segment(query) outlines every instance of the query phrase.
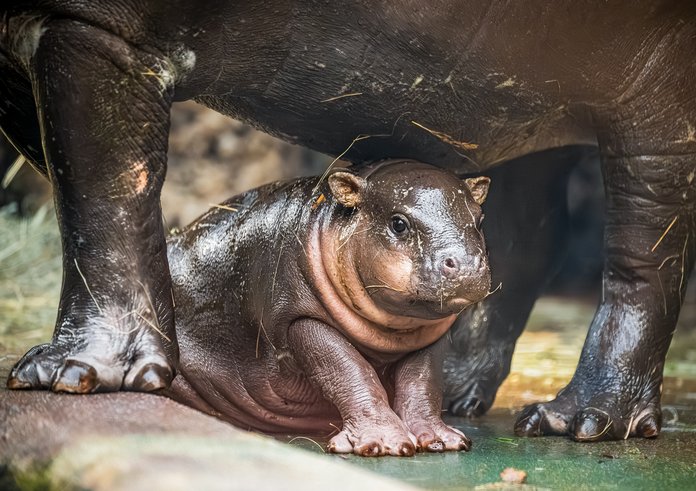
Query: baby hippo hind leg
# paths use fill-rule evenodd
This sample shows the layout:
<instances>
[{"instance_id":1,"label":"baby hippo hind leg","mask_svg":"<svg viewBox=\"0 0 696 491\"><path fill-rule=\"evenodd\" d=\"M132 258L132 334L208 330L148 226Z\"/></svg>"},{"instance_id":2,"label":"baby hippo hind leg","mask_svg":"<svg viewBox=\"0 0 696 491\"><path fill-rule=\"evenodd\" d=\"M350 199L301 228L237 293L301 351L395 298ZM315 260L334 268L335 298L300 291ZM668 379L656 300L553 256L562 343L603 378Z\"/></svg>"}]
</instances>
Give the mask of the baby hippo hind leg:
<instances>
[{"instance_id":1,"label":"baby hippo hind leg","mask_svg":"<svg viewBox=\"0 0 696 491\"><path fill-rule=\"evenodd\" d=\"M352 453L363 456L379 456L383 455L406 456L414 455L416 449L413 437L408 429L390 407L386 393L375 370L344 336L333 328L314 319L303 319L293 323L289 330L288 337L289 347L295 359L317 389L321 391L324 397L336 406L343 420L343 429L329 442L328 451L334 453Z\"/></svg>"},{"instance_id":2,"label":"baby hippo hind leg","mask_svg":"<svg viewBox=\"0 0 696 491\"><path fill-rule=\"evenodd\" d=\"M471 440L458 430L445 424L441 417L441 412L443 393L442 367L445 347L448 343L445 336L434 344L411 354L400 360L395 368L394 379L395 388L394 407L396 412L416 438L418 451L435 452L469 450L471 446Z\"/></svg>"}]
</instances>

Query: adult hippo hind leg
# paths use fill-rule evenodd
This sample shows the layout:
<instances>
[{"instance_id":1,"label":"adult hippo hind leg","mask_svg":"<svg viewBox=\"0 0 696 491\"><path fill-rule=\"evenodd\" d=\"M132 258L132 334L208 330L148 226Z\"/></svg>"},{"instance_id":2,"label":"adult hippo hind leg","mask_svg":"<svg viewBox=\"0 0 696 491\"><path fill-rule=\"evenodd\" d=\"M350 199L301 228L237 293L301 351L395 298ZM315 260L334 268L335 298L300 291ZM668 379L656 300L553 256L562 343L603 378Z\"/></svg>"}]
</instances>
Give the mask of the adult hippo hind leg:
<instances>
[{"instance_id":1,"label":"adult hippo hind leg","mask_svg":"<svg viewBox=\"0 0 696 491\"><path fill-rule=\"evenodd\" d=\"M696 166L696 115L692 73L680 83L673 83L674 74L666 69L662 78L645 88L646 98L628 90L623 95L626 106L607 122L608 131L599 137L607 200L605 235L605 261L602 298L592 323L573 379L551 402L532 405L524 409L515 425L516 434L529 436L567 434L579 442L657 436L661 425L660 398L665 357L679 313L689 275L693 265L696 240L696 187L694 181ZM620 114L632 115L621 119Z\"/></svg>"},{"instance_id":2,"label":"adult hippo hind leg","mask_svg":"<svg viewBox=\"0 0 696 491\"><path fill-rule=\"evenodd\" d=\"M78 393L115 390L155 390L169 385L178 354L173 326L171 285L158 197L165 172L171 84L162 59L136 50L117 36L77 21L47 20L41 27L43 33L28 66L37 103L46 160L54 191L63 249L63 284L53 341L30 350L12 369L7 384L12 389L41 388Z\"/></svg>"},{"instance_id":3,"label":"adult hippo hind leg","mask_svg":"<svg viewBox=\"0 0 696 491\"><path fill-rule=\"evenodd\" d=\"M567 225L567 205L566 192L569 173L577 162L587 155L588 147L573 146L531 154L509 162L487 172L492 184L483 208L486 217L483 223L493 278L493 293L460 316L449 335L452 341L452 347L445 360L445 384L449 410L454 414L464 416L480 416L491 408L499 386L508 375L515 344L525 325L536 300L564 257ZM521 183L533 185L533 192L526 186Z\"/></svg>"}]
</instances>

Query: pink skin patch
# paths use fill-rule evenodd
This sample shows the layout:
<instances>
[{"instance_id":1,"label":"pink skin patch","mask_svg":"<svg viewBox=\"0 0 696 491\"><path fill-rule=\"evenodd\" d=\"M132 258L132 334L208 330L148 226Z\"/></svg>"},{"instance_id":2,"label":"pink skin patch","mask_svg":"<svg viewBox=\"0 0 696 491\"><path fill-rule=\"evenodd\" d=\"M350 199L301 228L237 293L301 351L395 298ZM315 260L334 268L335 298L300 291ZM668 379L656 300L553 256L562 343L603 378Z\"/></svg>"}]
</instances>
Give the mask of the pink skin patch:
<instances>
[{"instance_id":1,"label":"pink skin patch","mask_svg":"<svg viewBox=\"0 0 696 491\"><path fill-rule=\"evenodd\" d=\"M138 163L134 170L136 178L135 179L135 189L136 193L140 194L144 191L148 184L148 173L146 167L144 163Z\"/></svg>"},{"instance_id":2,"label":"pink skin patch","mask_svg":"<svg viewBox=\"0 0 696 491\"><path fill-rule=\"evenodd\" d=\"M366 348L382 353L408 353L428 346L445 334L456 318L454 314L438 319L427 319L391 314L375 303L361 281L353 263L340 245L335 233L322 230L322 225L318 224L312 229L308 251L310 284L314 285L316 295L332 320L331 324L353 341ZM409 265L401 264L399 277Z\"/></svg>"},{"instance_id":3,"label":"pink skin patch","mask_svg":"<svg viewBox=\"0 0 696 491\"><path fill-rule=\"evenodd\" d=\"M148 186L149 174L146 162L142 161L135 161L130 163L128 169L122 175L122 184L129 189L133 189L136 194L139 194L146 190L147 186Z\"/></svg>"}]
</instances>

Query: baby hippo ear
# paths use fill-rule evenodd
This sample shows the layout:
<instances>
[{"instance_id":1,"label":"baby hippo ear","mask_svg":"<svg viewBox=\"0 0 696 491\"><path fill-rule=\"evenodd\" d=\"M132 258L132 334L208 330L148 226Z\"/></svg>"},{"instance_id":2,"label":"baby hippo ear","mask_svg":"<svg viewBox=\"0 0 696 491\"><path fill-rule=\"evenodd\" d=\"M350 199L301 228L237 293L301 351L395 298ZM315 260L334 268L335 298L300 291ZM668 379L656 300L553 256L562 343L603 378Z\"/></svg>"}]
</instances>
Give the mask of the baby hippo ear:
<instances>
[{"instance_id":1,"label":"baby hippo ear","mask_svg":"<svg viewBox=\"0 0 696 491\"><path fill-rule=\"evenodd\" d=\"M359 205L362 201L362 195L367 183L365 179L348 172L335 172L328 177L328 181L332 194L337 201L344 206L349 208L353 208Z\"/></svg>"},{"instance_id":2,"label":"baby hippo ear","mask_svg":"<svg viewBox=\"0 0 696 491\"><path fill-rule=\"evenodd\" d=\"M469 188L475 201L480 205L483 204L486 199L488 192L490 184L490 178L483 176L478 177L470 178L465 179L465 183Z\"/></svg>"}]
</instances>

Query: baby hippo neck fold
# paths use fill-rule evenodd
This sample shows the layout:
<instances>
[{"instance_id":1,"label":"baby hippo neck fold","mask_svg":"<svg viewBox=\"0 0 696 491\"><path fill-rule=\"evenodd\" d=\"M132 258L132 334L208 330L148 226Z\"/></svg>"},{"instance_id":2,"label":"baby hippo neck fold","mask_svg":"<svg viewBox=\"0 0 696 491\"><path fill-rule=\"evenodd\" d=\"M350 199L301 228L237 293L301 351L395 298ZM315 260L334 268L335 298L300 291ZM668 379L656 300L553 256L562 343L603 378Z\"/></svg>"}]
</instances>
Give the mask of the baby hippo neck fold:
<instances>
[{"instance_id":1,"label":"baby hippo neck fold","mask_svg":"<svg viewBox=\"0 0 696 491\"><path fill-rule=\"evenodd\" d=\"M354 247L360 247L359 240L341 240L337 224L328 216L326 220L318 221L312 229L309 236L308 259L309 282L313 285L317 298L326 311L335 327L356 344L373 352L394 354L410 352L430 345L446 333L456 319L456 315L448 315L435 319L418 318L390 313L372 299L360 275L352 252Z\"/></svg>"}]
</instances>

